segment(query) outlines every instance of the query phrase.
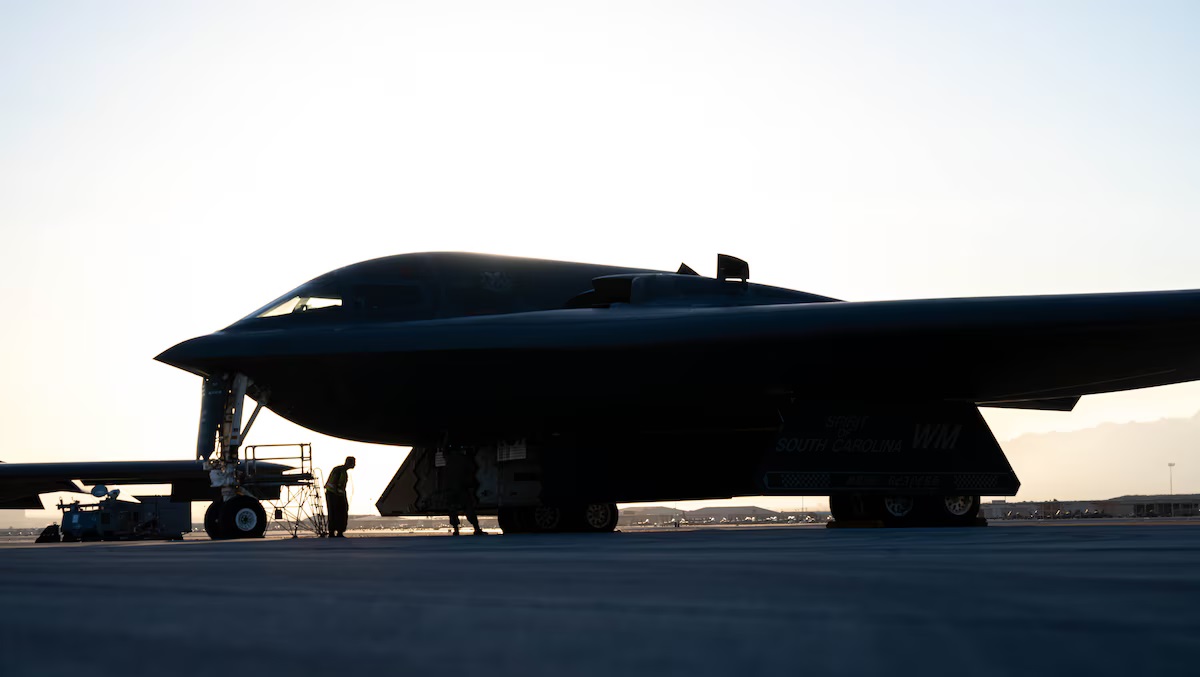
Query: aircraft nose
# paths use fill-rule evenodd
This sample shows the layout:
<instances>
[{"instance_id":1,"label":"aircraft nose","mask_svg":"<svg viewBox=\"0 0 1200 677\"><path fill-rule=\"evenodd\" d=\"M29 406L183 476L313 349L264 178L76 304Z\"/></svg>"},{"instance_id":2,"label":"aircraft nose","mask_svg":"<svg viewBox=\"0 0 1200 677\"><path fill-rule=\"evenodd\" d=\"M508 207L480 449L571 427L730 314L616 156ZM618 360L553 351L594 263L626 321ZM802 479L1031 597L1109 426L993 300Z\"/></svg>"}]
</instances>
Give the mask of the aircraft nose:
<instances>
[{"instance_id":1,"label":"aircraft nose","mask_svg":"<svg viewBox=\"0 0 1200 677\"><path fill-rule=\"evenodd\" d=\"M209 375L212 368L214 359L218 356L215 351L219 342L217 337L210 335L195 338L182 342L164 351L155 357L156 361L205 377Z\"/></svg>"}]
</instances>

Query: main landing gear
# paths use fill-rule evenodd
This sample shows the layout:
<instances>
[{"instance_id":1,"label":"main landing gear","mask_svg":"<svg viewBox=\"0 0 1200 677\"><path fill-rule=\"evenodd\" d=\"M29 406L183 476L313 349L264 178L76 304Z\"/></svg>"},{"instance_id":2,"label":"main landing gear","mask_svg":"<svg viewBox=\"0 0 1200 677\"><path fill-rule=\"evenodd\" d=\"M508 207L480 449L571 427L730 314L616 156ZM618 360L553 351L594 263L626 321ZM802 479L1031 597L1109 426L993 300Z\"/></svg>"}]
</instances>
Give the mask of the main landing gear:
<instances>
[{"instance_id":1,"label":"main landing gear","mask_svg":"<svg viewBox=\"0 0 1200 677\"><path fill-rule=\"evenodd\" d=\"M878 521L889 527L920 526L952 527L973 526L977 524L981 497L972 495L950 496L924 496L902 495L879 496L873 495L839 495L830 497L830 509L836 523Z\"/></svg>"},{"instance_id":2,"label":"main landing gear","mask_svg":"<svg viewBox=\"0 0 1200 677\"><path fill-rule=\"evenodd\" d=\"M571 506L501 507L498 512L499 526L505 534L520 533L557 533L566 532L589 533L605 533L614 531L618 518L618 510L615 503L597 503Z\"/></svg>"}]
</instances>

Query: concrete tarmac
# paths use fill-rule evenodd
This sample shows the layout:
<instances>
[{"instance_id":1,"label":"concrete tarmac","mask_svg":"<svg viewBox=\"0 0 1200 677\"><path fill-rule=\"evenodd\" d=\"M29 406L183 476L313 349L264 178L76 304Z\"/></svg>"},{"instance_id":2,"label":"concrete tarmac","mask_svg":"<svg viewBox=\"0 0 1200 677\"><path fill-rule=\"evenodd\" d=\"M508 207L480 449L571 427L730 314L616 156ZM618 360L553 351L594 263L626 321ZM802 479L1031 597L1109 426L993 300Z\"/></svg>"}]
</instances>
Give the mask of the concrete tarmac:
<instances>
[{"instance_id":1,"label":"concrete tarmac","mask_svg":"<svg viewBox=\"0 0 1200 677\"><path fill-rule=\"evenodd\" d=\"M1200 649L1200 525L1184 523L1152 526L1109 525L890 530L787 528L648 532L601 535L432 536L208 542L0 546L0 673L6 677L95 673L126 675L470 675L479 677L597 675L1044 675L1193 674Z\"/></svg>"}]
</instances>

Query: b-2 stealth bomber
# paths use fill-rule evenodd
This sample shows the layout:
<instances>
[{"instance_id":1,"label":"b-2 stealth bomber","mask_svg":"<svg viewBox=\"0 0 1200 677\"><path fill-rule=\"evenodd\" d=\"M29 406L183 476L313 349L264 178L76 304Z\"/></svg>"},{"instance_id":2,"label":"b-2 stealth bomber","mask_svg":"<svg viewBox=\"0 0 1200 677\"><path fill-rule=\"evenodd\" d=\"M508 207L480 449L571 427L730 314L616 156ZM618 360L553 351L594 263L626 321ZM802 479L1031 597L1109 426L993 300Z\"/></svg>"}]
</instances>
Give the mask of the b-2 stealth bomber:
<instances>
[{"instance_id":1,"label":"b-2 stealth bomber","mask_svg":"<svg viewBox=\"0 0 1200 677\"><path fill-rule=\"evenodd\" d=\"M716 278L701 277L685 265L675 272L462 253L421 253L380 258L335 270L298 287L221 331L178 344L156 358L206 380L197 457L213 465L236 464L244 396L305 428L349 440L414 447L377 505L383 515L441 514L455 509L463 484L444 471L447 453L470 458L469 498L480 513L497 513L504 531L609 531L616 524L616 503L721 498L743 495L829 495L834 518L879 520L890 526L974 524L981 495L1014 495L1020 483L977 408L987 406L1069 411L1082 396L1200 379L1200 291L855 302L748 282L748 265L720 255ZM226 499L238 495L235 478L225 488Z\"/></svg>"}]
</instances>

